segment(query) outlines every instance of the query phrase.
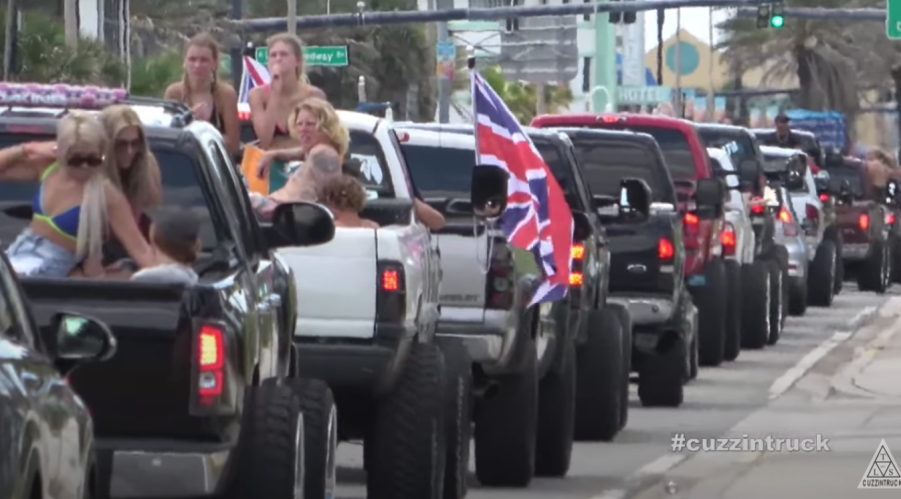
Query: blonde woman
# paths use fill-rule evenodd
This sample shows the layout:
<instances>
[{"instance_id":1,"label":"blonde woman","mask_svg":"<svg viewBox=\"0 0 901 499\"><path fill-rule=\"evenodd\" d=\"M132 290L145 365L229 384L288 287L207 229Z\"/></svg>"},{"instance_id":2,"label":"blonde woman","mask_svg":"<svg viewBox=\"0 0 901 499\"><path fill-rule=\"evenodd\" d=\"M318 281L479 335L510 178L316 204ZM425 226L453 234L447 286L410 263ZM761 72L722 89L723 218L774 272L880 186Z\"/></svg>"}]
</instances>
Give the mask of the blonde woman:
<instances>
[{"instance_id":1,"label":"blonde woman","mask_svg":"<svg viewBox=\"0 0 901 499\"><path fill-rule=\"evenodd\" d=\"M106 172L111 182L122 192L129 203L135 220L141 222L145 231L150 227L145 213L160 204L162 190L160 169L150 149L143 125L138 115L130 106L116 105L105 108L100 114L99 119L109 140L107 155L109 165Z\"/></svg>"},{"instance_id":2,"label":"blonde woman","mask_svg":"<svg viewBox=\"0 0 901 499\"><path fill-rule=\"evenodd\" d=\"M92 277L102 276L102 248L107 227L121 241L129 254L141 268L156 265L156 255L139 232L128 202L122 194L103 174L107 144L106 134L96 118L86 113L70 112L59 121L56 143L24 144L0 150L0 179L10 181L41 182L32 202L33 214L31 224L6 251L12 266L21 276L66 277L80 265L85 276Z\"/></svg>"},{"instance_id":3,"label":"blonde woman","mask_svg":"<svg viewBox=\"0 0 901 499\"><path fill-rule=\"evenodd\" d=\"M171 84L165 91L164 98L182 102L189 106L197 118L209 122L222 133L228 153L236 153L240 147L240 126L238 116L238 97L234 87L218 79L218 72L220 53L216 40L208 33L201 33L190 39L186 48L184 63L184 73L181 81Z\"/></svg>"},{"instance_id":4,"label":"blonde woman","mask_svg":"<svg viewBox=\"0 0 901 499\"><path fill-rule=\"evenodd\" d=\"M248 97L253 127L259 142L259 147L264 150L288 148L296 146L296 142L289 137L289 116L300 102L309 97L318 97L326 100L326 94L320 89L309 84L305 74L302 54L303 44L299 38L286 32L272 36L267 40L268 54L268 66L272 83L251 89Z\"/></svg>"}]
</instances>

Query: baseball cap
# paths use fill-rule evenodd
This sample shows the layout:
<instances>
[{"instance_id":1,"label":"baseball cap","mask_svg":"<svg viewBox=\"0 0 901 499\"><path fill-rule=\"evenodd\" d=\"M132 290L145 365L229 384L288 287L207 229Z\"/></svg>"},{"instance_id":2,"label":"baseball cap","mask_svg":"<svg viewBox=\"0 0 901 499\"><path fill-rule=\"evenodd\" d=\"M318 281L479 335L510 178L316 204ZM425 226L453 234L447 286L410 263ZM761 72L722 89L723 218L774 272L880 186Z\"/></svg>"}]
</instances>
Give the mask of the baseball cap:
<instances>
[{"instance_id":1,"label":"baseball cap","mask_svg":"<svg viewBox=\"0 0 901 499\"><path fill-rule=\"evenodd\" d=\"M786 115L782 113L781 113L776 116L774 121L777 123L786 123L790 122L790 118Z\"/></svg>"}]
</instances>

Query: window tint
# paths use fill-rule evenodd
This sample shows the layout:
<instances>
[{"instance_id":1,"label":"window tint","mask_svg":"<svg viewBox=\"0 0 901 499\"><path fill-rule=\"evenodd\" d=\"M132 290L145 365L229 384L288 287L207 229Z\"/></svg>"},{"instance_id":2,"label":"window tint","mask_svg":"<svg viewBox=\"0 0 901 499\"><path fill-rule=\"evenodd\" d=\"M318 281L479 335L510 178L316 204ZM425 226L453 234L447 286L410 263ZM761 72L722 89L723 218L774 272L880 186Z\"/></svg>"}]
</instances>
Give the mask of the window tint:
<instances>
[{"instance_id":1,"label":"window tint","mask_svg":"<svg viewBox=\"0 0 901 499\"><path fill-rule=\"evenodd\" d=\"M606 195L618 198L620 191L620 180L629 177L643 179L651 189L653 201L675 203L675 198L672 187L667 178L663 165L659 164L650 150L637 144L629 143L581 139L574 138L576 153L589 189L593 195Z\"/></svg>"},{"instance_id":2,"label":"window tint","mask_svg":"<svg viewBox=\"0 0 901 499\"><path fill-rule=\"evenodd\" d=\"M572 194L575 190L574 181L572 177L571 165L568 163L567 158L563 155L564 151L556 144L545 140L533 140L533 143L552 173L566 195Z\"/></svg>"},{"instance_id":3,"label":"window tint","mask_svg":"<svg viewBox=\"0 0 901 499\"><path fill-rule=\"evenodd\" d=\"M682 131L664 128L652 127L631 126L627 128L635 132L650 134L657 141L666 161L666 165L673 179L694 179L696 175L694 161L688 139Z\"/></svg>"},{"instance_id":4,"label":"window tint","mask_svg":"<svg viewBox=\"0 0 901 499\"><path fill-rule=\"evenodd\" d=\"M377 139L372 134L356 131L350 131L350 145L348 153L349 158L360 162L361 174L359 178L361 182L370 194L370 197L376 196L380 198L391 198L395 197L393 186L383 150Z\"/></svg>"},{"instance_id":5,"label":"window tint","mask_svg":"<svg viewBox=\"0 0 901 499\"><path fill-rule=\"evenodd\" d=\"M765 153L764 158L765 163L763 168L767 171L782 171L787 169L787 164L788 158L784 156L778 155L766 155Z\"/></svg>"},{"instance_id":6,"label":"window tint","mask_svg":"<svg viewBox=\"0 0 901 499\"><path fill-rule=\"evenodd\" d=\"M405 158L413 183L424 198L463 198L468 199L470 194L471 172L475 163L474 152L470 150L405 144L401 144L401 149Z\"/></svg>"},{"instance_id":7,"label":"window tint","mask_svg":"<svg viewBox=\"0 0 901 499\"><path fill-rule=\"evenodd\" d=\"M720 162L719 160L709 156L710 165L714 173L736 173L732 170L726 170ZM731 188L738 187L738 178L734 175L726 175L721 177L725 180L727 186Z\"/></svg>"},{"instance_id":8,"label":"window tint","mask_svg":"<svg viewBox=\"0 0 901 499\"><path fill-rule=\"evenodd\" d=\"M704 146L708 148L715 148L724 149L730 156L733 160L756 159L756 154L755 142L747 134L735 131L722 129L699 127L699 133Z\"/></svg>"}]
</instances>

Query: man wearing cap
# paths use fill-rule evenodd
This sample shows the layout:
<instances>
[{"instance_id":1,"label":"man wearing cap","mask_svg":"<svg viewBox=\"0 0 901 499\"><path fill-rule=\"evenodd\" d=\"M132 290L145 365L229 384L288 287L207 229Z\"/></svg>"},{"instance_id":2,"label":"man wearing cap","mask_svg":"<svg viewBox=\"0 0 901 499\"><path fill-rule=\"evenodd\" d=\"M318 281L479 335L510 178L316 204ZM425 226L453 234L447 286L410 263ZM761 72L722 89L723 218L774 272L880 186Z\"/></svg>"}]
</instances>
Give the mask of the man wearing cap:
<instances>
[{"instance_id":1,"label":"man wearing cap","mask_svg":"<svg viewBox=\"0 0 901 499\"><path fill-rule=\"evenodd\" d=\"M775 119L775 132L764 137L762 141L764 145L796 149L802 146L801 142L791 132L789 124L790 118L781 112Z\"/></svg>"}]
</instances>

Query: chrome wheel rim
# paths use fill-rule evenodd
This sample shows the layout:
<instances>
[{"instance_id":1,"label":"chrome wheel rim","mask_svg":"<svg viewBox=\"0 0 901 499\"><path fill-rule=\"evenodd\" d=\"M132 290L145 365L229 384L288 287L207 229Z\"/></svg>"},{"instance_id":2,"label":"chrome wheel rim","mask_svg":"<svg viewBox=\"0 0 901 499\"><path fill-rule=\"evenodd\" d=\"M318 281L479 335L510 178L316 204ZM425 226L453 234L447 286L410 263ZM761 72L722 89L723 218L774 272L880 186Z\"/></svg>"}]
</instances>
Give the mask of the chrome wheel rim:
<instances>
[{"instance_id":1,"label":"chrome wheel rim","mask_svg":"<svg viewBox=\"0 0 901 499\"><path fill-rule=\"evenodd\" d=\"M328 415L327 434L327 442L325 466L325 480L324 495L325 499L333 499L335 494L336 484L336 461L335 454L338 441L337 430L337 411L333 404Z\"/></svg>"},{"instance_id":2,"label":"chrome wheel rim","mask_svg":"<svg viewBox=\"0 0 901 499\"><path fill-rule=\"evenodd\" d=\"M295 438L295 455L294 472L293 495L294 499L303 499L304 495L305 469L304 442L304 425L303 414L299 413L296 421Z\"/></svg>"}]
</instances>

